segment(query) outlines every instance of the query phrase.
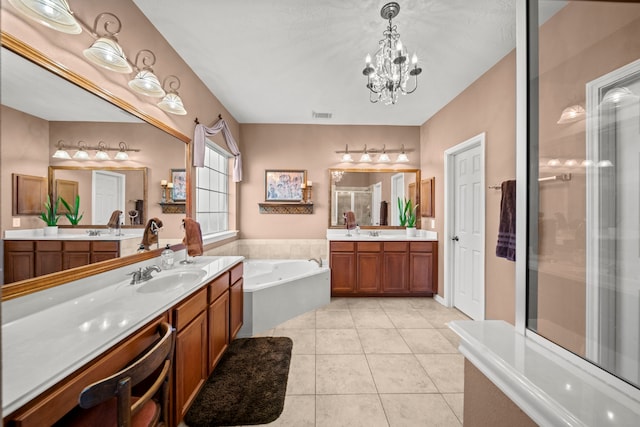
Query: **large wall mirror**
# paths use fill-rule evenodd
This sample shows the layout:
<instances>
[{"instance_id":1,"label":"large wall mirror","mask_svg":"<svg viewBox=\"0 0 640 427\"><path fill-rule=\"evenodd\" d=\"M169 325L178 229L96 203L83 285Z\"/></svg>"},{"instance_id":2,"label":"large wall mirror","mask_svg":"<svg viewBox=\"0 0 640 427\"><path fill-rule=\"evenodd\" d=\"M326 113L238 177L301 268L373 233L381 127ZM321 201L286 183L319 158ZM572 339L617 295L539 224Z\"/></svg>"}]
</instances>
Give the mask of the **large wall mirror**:
<instances>
[{"instance_id":1,"label":"large wall mirror","mask_svg":"<svg viewBox=\"0 0 640 427\"><path fill-rule=\"evenodd\" d=\"M353 211L355 215L357 224L362 228L393 228L400 227L397 199L412 199L414 206L419 204L420 191L416 191L416 186L420 181L420 170L416 169L329 169L330 187L330 201L329 228L344 228L344 212ZM420 214L418 205L417 220L417 227L420 228Z\"/></svg>"},{"instance_id":2,"label":"large wall mirror","mask_svg":"<svg viewBox=\"0 0 640 427\"><path fill-rule=\"evenodd\" d=\"M97 209L92 182L96 173L122 176L125 182L123 218L127 227L144 227L146 218L159 217L165 224L164 238L182 238L179 224L184 215L166 215L162 213L160 180L170 179L172 169L185 169L189 138L104 92L92 82L86 81L18 41L3 33L1 56L2 100L1 110L2 152L0 181L2 185L2 207L0 211L3 237L7 230L42 228L45 224L35 215L16 216L12 210L12 174L20 174L48 178L47 193L55 197L58 183L76 182L80 201L80 209L85 215L79 226L86 228L100 228L107 225L95 215ZM3 286L3 300L63 283L75 277L81 277L129 264L158 255L153 252L132 255L101 263L92 268L81 267L45 276L46 280L33 279ZM81 145L98 146L101 142L112 150L107 152L112 160L96 160L94 151L89 150L90 159L82 161L75 159L57 159L52 157L58 146L58 141L64 141L65 147L72 156ZM123 141L128 149L129 160L122 161L113 160ZM141 218L132 220L128 213L139 209ZM71 226L64 217L58 223L62 226ZM21 225L16 228L14 218L19 218Z\"/></svg>"}]
</instances>

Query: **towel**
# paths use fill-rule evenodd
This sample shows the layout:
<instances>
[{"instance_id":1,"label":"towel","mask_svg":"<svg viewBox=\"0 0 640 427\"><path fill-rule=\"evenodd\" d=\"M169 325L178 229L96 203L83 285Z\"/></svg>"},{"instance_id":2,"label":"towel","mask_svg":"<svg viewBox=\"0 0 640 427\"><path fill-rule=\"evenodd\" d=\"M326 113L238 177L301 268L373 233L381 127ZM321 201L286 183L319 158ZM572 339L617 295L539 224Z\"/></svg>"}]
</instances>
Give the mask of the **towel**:
<instances>
[{"instance_id":1,"label":"towel","mask_svg":"<svg viewBox=\"0 0 640 427\"><path fill-rule=\"evenodd\" d=\"M154 224L159 230L163 225L162 221L155 217L148 221L143 233L143 238L141 244L148 250L152 244L158 244L158 232L154 233L152 228Z\"/></svg>"},{"instance_id":2,"label":"towel","mask_svg":"<svg viewBox=\"0 0 640 427\"><path fill-rule=\"evenodd\" d=\"M203 245L201 229L200 224L196 221L190 218L185 218L183 221L185 229L185 236L183 242L187 249L188 256L201 256L203 253Z\"/></svg>"},{"instance_id":3,"label":"towel","mask_svg":"<svg viewBox=\"0 0 640 427\"><path fill-rule=\"evenodd\" d=\"M353 211L347 211L344 215L345 224L347 229L350 230L355 229L357 225L356 223L356 219L355 215Z\"/></svg>"},{"instance_id":4,"label":"towel","mask_svg":"<svg viewBox=\"0 0 640 427\"><path fill-rule=\"evenodd\" d=\"M116 211L113 211L107 225L108 228L119 228L120 226L120 216L123 212L119 210L114 210Z\"/></svg>"},{"instance_id":5,"label":"towel","mask_svg":"<svg viewBox=\"0 0 640 427\"><path fill-rule=\"evenodd\" d=\"M496 252L496 256L508 259L515 262L516 256L516 180L505 181L501 185L502 196L501 198L500 219Z\"/></svg>"},{"instance_id":6,"label":"towel","mask_svg":"<svg viewBox=\"0 0 640 427\"><path fill-rule=\"evenodd\" d=\"M385 201L381 201L380 204L380 221L379 225L385 226L388 225L388 203Z\"/></svg>"}]
</instances>

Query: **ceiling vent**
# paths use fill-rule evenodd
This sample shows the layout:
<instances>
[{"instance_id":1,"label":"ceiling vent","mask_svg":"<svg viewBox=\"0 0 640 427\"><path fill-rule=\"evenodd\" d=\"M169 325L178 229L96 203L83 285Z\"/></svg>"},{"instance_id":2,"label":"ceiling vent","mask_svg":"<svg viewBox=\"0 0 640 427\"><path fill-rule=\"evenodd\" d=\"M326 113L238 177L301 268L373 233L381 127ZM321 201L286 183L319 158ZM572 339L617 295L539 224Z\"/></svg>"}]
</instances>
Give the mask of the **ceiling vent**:
<instances>
[{"instance_id":1,"label":"ceiling vent","mask_svg":"<svg viewBox=\"0 0 640 427\"><path fill-rule=\"evenodd\" d=\"M332 113L320 112L318 112L312 111L312 117L315 119L331 119L332 117Z\"/></svg>"}]
</instances>

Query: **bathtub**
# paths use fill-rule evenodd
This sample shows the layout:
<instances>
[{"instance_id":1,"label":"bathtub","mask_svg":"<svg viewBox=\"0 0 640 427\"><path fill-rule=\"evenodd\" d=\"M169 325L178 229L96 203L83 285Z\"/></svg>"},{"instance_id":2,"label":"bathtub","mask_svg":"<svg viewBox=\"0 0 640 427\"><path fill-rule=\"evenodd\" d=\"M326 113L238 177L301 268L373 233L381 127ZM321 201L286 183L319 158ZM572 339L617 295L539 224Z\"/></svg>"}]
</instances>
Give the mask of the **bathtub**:
<instances>
[{"instance_id":1,"label":"bathtub","mask_svg":"<svg viewBox=\"0 0 640 427\"><path fill-rule=\"evenodd\" d=\"M319 267L315 261L299 260L244 260L244 267L243 301L244 307L243 326L239 332L238 337L248 337L266 331L292 318L330 303L330 270L323 260L323 267Z\"/></svg>"}]
</instances>

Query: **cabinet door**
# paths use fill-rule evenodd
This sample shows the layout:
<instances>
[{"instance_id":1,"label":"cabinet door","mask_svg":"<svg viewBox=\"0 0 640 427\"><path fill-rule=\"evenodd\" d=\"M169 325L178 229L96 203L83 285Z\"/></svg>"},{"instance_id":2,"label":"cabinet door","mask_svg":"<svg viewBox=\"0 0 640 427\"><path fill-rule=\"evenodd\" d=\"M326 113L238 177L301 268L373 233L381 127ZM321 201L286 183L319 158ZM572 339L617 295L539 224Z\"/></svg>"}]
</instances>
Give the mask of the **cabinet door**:
<instances>
[{"instance_id":1,"label":"cabinet door","mask_svg":"<svg viewBox=\"0 0 640 427\"><path fill-rule=\"evenodd\" d=\"M82 266L90 264L91 260L90 252L65 252L62 257L63 263L63 269L68 269Z\"/></svg>"},{"instance_id":2,"label":"cabinet door","mask_svg":"<svg viewBox=\"0 0 640 427\"><path fill-rule=\"evenodd\" d=\"M430 292L434 293L437 291L434 287L433 268L434 258L432 252L414 252L410 254L410 290L413 292Z\"/></svg>"},{"instance_id":3,"label":"cabinet door","mask_svg":"<svg viewBox=\"0 0 640 427\"><path fill-rule=\"evenodd\" d=\"M209 373L210 375L224 352L228 348L230 333L230 310L229 291L227 290L209 306L208 313L209 347Z\"/></svg>"},{"instance_id":4,"label":"cabinet door","mask_svg":"<svg viewBox=\"0 0 640 427\"><path fill-rule=\"evenodd\" d=\"M236 336L243 324L243 279L240 279L230 287L230 293L230 340L233 340Z\"/></svg>"},{"instance_id":5,"label":"cabinet door","mask_svg":"<svg viewBox=\"0 0 640 427\"><path fill-rule=\"evenodd\" d=\"M39 276L51 273L62 271L62 254L61 250L56 252L35 252L35 275Z\"/></svg>"},{"instance_id":6,"label":"cabinet door","mask_svg":"<svg viewBox=\"0 0 640 427\"><path fill-rule=\"evenodd\" d=\"M188 325L181 330L176 336L175 349L175 400L176 426L181 421L190 405L207 378L207 334L206 313L202 312Z\"/></svg>"},{"instance_id":7,"label":"cabinet door","mask_svg":"<svg viewBox=\"0 0 640 427\"><path fill-rule=\"evenodd\" d=\"M4 284L17 281L29 279L34 277L34 252L5 252L4 261L5 262L4 267L5 271L4 276Z\"/></svg>"},{"instance_id":8,"label":"cabinet door","mask_svg":"<svg viewBox=\"0 0 640 427\"><path fill-rule=\"evenodd\" d=\"M330 256L331 276L331 289L332 295L351 294L355 290L356 276L355 254L352 252L332 252Z\"/></svg>"},{"instance_id":9,"label":"cabinet door","mask_svg":"<svg viewBox=\"0 0 640 427\"><path fill-rule=\"evenodd\" d=\"M381 291L382 261L382 252L358 252L357 257L357 291L363 293L377 293Z\"/></svg>"},{"instance_id":10,"label":"cabinet door","mask_svg":"<svg viewBox=\"0 0 640 427\"><path fill-rule=\"evenodd\" d=\"M384 257L383 291L385 293L406 293L409 289L409 258L407 252L385 252Z\"/></svg>"}]
</instances>

